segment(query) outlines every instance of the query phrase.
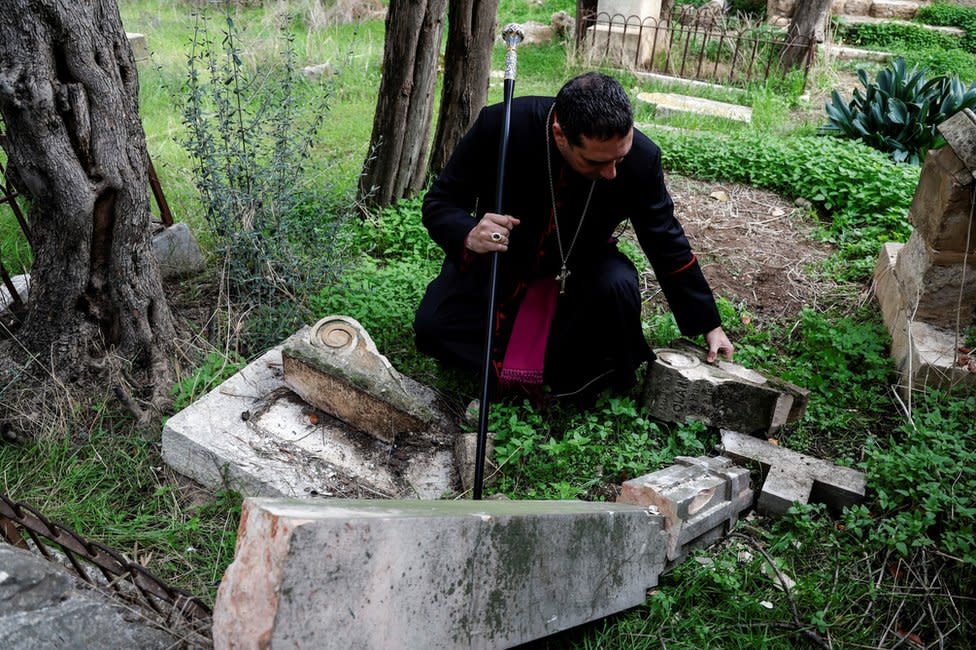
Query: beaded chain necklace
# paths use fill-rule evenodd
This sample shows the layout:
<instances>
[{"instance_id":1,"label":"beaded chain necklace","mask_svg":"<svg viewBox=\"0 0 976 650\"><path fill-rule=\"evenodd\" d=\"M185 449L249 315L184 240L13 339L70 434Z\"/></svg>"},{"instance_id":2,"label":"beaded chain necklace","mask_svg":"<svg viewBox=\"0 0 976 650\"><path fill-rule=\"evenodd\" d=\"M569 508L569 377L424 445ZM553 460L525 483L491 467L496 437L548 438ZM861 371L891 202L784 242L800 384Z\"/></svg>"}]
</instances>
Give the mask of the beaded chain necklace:
<instances>
[{"instance_id":1,"label":"beaded chain necklace","mask_svg":"<svg viewBox=\"0 0 976 650\"><path fill-rule=\"evenodd\" d=\"M595 188L596 180L592 181L590 189L577 227L567 250L564 252L558 219L552 169L550 135L554 121L552 120L554 108L554 103L550 108L546 120L546 133L547 165L549 186L552 204L553 218L555 226L558 249L561 261L561 269L556 278L560 284L560 294L564 294L566 289L566 281L570 274L566 263L572 252L579 235L590 204L591 199Z\"/></svg>"}]
</instances>

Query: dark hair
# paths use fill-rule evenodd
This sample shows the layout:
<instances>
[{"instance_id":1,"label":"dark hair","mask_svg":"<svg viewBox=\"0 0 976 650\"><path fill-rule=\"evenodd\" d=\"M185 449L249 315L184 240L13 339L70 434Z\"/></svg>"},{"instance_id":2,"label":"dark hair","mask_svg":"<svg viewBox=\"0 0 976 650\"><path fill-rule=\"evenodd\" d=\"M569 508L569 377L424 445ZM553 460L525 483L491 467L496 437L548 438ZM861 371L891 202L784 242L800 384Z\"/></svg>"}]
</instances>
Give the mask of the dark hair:
<instances>
[{"instance_id":1,"label":"dark hair","mask_svg":"<svg viewBox=\"0 0 976 650\"><path fill-rule=\"evenodd\" d=\"M555 99L555 112L562 131L573 146L582 146L581 136L605 141L615 137L624 137L633 126L633 116L631 104L625 90L613 77L597 72L588 72L571 79L560 90Z\"/></svg>"}]
</instances>

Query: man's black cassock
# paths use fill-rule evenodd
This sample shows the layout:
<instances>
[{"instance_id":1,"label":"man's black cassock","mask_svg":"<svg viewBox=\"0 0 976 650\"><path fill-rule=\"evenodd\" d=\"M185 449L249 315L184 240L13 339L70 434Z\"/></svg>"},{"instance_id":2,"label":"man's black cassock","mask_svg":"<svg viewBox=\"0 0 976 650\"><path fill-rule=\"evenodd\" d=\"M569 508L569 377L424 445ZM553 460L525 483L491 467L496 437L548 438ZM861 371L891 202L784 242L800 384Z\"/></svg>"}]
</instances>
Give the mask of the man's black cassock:
<instances>
[{"instance_id":1,"label":"man's black cassock","mask_svg":"<svg viewBox=\"0 0 976 650\"><path fill-rule=\"evenodd\" d=\"M502 210L495 206L498 152L504 106L485 107L425 196L422 222L447 255L439 275L429 285L414 320L418 349L448 363L477 369L483 361L490 258L465 249L465 237L485 212L502 212L522 220L512 231L508 251L500 255L494 361L500 363L524 289L535 278L556 276L562 266L553 223L546 155L550 157L563 250L567 253L578 227L580 232L567 261L570 274L565 295L560 295L546 351L544 381L556 393L569 393L585 388L633 382L633 370L652 355L641 330L639 281L634 267L615 247L614 232L628 218L684 335L702 334L721 325L714 299L673 210L673 203L665 187L658 146L635 128L632 149L617 166L614 180L598 180L581 227L579 222L592 183L565 163L551 135L547 153L546 135L553 98L523 97L513 100Z\"/></svg>"}]
</instances>

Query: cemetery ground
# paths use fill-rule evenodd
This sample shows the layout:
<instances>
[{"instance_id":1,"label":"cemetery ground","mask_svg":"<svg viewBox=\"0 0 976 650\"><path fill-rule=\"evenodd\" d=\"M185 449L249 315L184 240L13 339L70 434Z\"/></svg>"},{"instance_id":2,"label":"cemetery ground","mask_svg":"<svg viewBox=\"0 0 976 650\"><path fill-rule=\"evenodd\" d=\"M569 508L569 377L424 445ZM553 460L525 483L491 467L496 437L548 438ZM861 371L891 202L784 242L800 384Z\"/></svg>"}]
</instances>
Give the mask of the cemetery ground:
<instances>
[{"instance_id":1,"label":"cemetery ground","mask_svg":"<svg viewBox=\"0 0 976 650\"><path fill-rule=\"evenodd\" d=\"M755 109L751 126L701 118L661 120L638 108L637 121L661 145L675 206L715 291L740 364L801 384L812 391L807 415L777 435L786 447L866 471L869 491L866 503L838 514L819 506L796 507L785 519L746 518L729 538L680 565L636 609L538 643L539 647L621 648L784 647L965 647L975 637L976 400L970 396L918 391L909 403L896 395L888 335L870 290L871 272L883 241L904 241L908 233L907 210L919 172L866 148L813 135L832 87L849 83L851 71L819 64L809 81L809 100L782 86L715 92ZM126 28L148 33L152 59L141 64L142 108L149 149L178 222L188 222L211 256L207 272L167 284L168 297L181 323L180 382L174 387L172 415L271 345L326 314L347 314L361 321L396 368L437 388L459 416L477 391L476 379L446 371L414 352L410 327L413 310L442 257L421 226L417 199L362 219L350 201L368 141L382 52L382 19L369 18L342 25L315 25L304 3L292 2L292 47L298 67L330 61L334 75L309 82L294 74L301 97L321 116L300 183L317 201L294 215L302 224L331 223L330 248L304 251L330 263L318 286L309 281L252 299L232 289L234 268L219 254L223 244L209 229L195 184L179 102L185 96L186 58L194 24L184 3L120 3ZM241 498L228 490L213 495L167 469L160 457L160 426L137 430L123 407L103 387L55 387L42 405L31 399L18 408L16 385L2 389L7 425L0 446L0 491L129 556L169 581L210 602L233 554ZM669 464L676 455L707 455L719 441L718 432L692 422L674 426L651 421L638 410L636 395L606 396L584 414L559 404L542 411L513 400L493 406L491 426L502 471L488 490L514 498L613 499L622 481ZM522 47L516 94L551 94L579 67L560 43ZM289 46L275 35L273 9L238 11L244 66L266 71ZM655 348L666 345L679 335L650 272L625 231L622 246L634 254L644 283L646 333ZM551 0L538 9L504 2L499 16L544 21L561 6ZM0 231L0 254L7 265L28 255L5 219ZM673 91L625 72L618 74L628 89ZM771 563L795 582L784 589ZM490 101L500 100L500 88L492 86ZM224 19L212 16L217 35Z\"/></svg>"}]
</instances>

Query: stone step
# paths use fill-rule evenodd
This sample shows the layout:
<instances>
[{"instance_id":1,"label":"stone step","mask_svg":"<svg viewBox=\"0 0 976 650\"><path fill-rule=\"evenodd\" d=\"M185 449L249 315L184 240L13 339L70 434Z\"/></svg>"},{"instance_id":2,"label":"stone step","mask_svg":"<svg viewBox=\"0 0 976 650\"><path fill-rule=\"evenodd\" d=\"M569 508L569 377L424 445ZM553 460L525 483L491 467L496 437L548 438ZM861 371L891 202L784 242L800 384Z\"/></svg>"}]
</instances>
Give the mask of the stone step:
<instances>
[{"instance_id":1,"label":"stone step","mask_svg":"<svg viewBox=\"0 0 976 650\"><path fill-rule=\"evenodd\" d=\"M835 45L826 45L822 44L818 46L818 51L826 58L832 58L837 60L852 61L868 61L884 63L889 61L896 57L892 53L880 51L857 48Z\"/></svg>"},{"instance_id":2,"label":"stone step","mask_svg":"<svg viewBox=\"0 0 976 650\"><path fill-rule=\"evenodd\" d=\"M699 115L729 119L749 123L752 116L752 109L748 107L695 97L669 93L640 93L637 97L637 101L655 106L655 116L661 118L675 115L688 114Z\"/></svg>"},{"instance_id":3,"label":"stone step","mask_svg":"<svg viewBox=\"0 0 976 650\"><path fill-rule=\"evenodd\" d=\"M958 27L930 25L916 22L897 19L880 18L871 16L841 16L842 22L849 24L901 24L910 25L933 31L939 32L953 36L962 37L966 35L966 30Z\"/></svg>"},{"instance_id":4,"label":"stone step","mask_svg":"<svg viewBox=\"0 0 976 650\"><path fill-rule=\"evenodd\" d=\"M662 516L642 506L574 501L400 501L249 499L244 504L235 557L221 583L214 608L214 647L391 648L503 648L517 645L644 603L648 588L655 586L666 562L667 537Z\"/></svg>"}]
</instances>

